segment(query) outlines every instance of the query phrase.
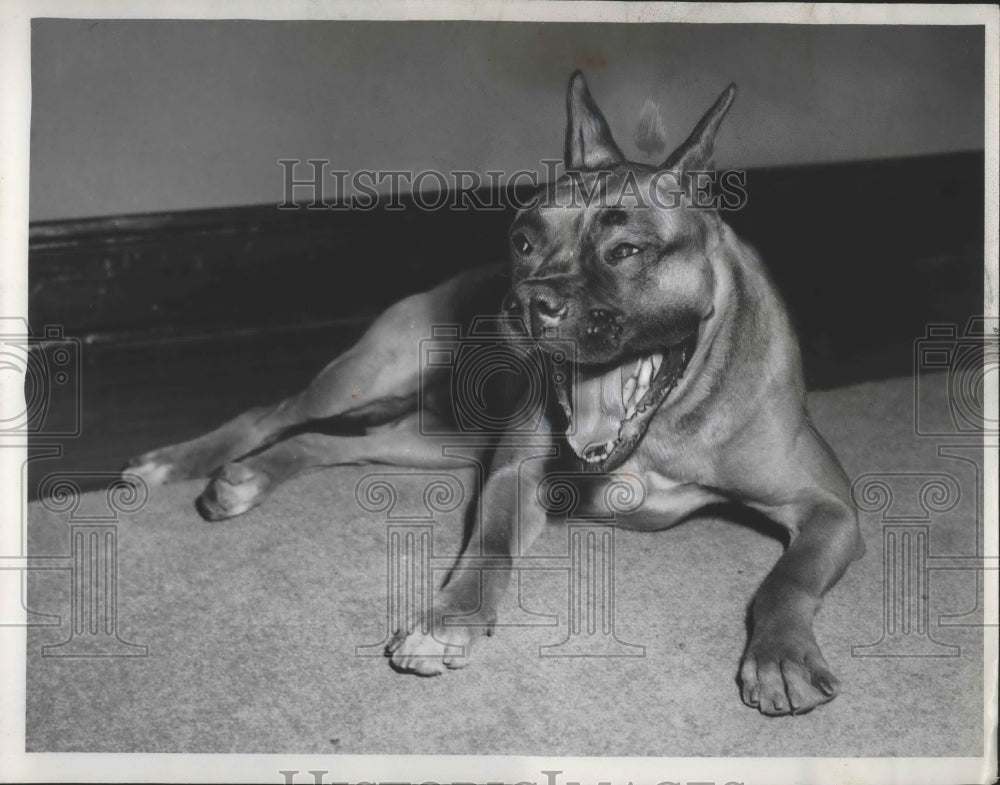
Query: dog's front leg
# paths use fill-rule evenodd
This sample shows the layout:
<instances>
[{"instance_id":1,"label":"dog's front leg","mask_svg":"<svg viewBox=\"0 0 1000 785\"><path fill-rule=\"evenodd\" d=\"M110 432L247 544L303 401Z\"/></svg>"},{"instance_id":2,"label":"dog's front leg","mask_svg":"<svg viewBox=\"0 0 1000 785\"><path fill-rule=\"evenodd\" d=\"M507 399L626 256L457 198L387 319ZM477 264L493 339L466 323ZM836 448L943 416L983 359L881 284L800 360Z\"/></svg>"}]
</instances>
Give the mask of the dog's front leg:
<instances>
[{"instance_id":1,"label":"dog's front leg","mask_svg":"<svg viewBox=\"0 0 1000 785\"><path fill-rule=\"evenodd\" d=\"M482 634L492 634L499 602L509 582L513 560L527 550L543 528L546 517L535 492L548 460L536 450L532 452L506 447L497 452L482 491L477 518L470 538L444 586L433 598L430 613L408 619L387 647L394 668L423 675L435 675L467 665L472 642Z\"/></svg>"},{"instance_id":2,"label":"dog's front leg","mask_svg":"<svg viewBox=\"0 0 1000 785\"><path fill-rule=\"evenodd\" d=\"M813 632L813 620L824 594L842 575L851 561L861 556L863 549L854 508L840 496L816 490L787 504L769 508L762 505L754 505L795 532L787 549L759 588L752 605L752 631L740 670L743 702L769 715L804 713L834 698L838 690L838 684L820 650Z\"/></svg>"}]
</instances>

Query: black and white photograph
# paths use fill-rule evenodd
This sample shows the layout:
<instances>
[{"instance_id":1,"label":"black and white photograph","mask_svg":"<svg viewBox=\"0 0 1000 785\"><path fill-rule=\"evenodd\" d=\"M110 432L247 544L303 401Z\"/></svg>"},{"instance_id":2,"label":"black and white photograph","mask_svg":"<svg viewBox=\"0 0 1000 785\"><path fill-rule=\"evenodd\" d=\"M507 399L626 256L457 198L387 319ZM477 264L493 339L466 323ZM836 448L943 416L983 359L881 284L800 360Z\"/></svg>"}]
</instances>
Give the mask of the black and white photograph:
<instances>
[{"instance_id":1,"label":"black and white photograph","mask_svg":"<svg viewBox=\"0 0 1000 785\"><path fill-rule=\"evenodd\" d=\"M651 783L995 782L997 772L998 388L998 7L967 5L887 6L560 2L46 2L5 5L0 79L0 356L2 781L396 782Z\"/></svg>"}]
</instances>

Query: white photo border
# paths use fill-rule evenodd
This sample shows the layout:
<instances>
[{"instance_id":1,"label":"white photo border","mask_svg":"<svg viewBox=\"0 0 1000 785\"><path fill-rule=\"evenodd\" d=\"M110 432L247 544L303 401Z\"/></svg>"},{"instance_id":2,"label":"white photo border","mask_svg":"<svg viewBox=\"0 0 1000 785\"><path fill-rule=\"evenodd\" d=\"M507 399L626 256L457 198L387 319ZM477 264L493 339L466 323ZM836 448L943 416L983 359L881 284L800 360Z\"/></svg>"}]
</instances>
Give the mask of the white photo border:
<instances>
[{"instance_id":1,"label":"white photo border","mask_svg":"<svg viewBox=\"0 0 1000 785\"><path fill-rule=\"evenodd\" d=\"M997 317L999 180L1000 174L998 107L998 24L1000 8L986 5L874 5L862 4L571 2L560 0L410 0L399 2L363 0L172 0L5 0L0 6L0 296L0 315L27 318L28 203L30 106L30 26L33 18L421 20L531 21L632 23L669 22L702 23L984 25L985 35L985 294L983 314ZM283 782L282 770L299 771L296 782L310 782L310 771L326 771L323 782L511 782L548 783L547 772L560 771L559 781L630 783L688 782L715 783L905 783L991 782L996 780L998 571L985 570L985 649L983 758L574 758L445 756L122 754L25 753L25 627L0 627L0 780L28 782ZM26 459L26 445L0 437L0 553L20 553L21 518L26 507L20 468ZM998 554L998 445L985 442L985 554ZM24 410L20 389L0 387L0 414ZM3 614L24 613L19 597L0 597ZM997 402L997 375L987 374L986 402Z\"/></svg>"}]
</instances>

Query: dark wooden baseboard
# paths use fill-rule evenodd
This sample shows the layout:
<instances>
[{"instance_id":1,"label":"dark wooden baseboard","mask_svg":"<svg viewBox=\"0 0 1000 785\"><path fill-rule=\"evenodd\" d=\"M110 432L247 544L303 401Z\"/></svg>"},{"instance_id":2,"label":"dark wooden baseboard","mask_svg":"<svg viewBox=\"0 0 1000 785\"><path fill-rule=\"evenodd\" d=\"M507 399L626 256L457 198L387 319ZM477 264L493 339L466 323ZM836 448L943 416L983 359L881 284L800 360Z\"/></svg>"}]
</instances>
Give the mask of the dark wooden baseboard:
<instances>
[{"instance_id":1,"label":"dark wooden baseboard","mask_svg":"<svg viewBox=\"0 0 1000 785\"><path fill-rule=\"evenodd\" d=\"M87 334L106 340L145 334L185 334L246 329L261 329L367 317L381 306L477 261L497 261L496 238L504 238L504 215L467 213L468 223L446 213L278 211L273 205L231 208L33 225L29 268L32 296L29 304L32 324L60 323L68 334Z\"/></svg>"},{"instance_id":2,"label":"dark wooden baseboard","mask_svg":"<svg viewBox=\"0 0 1000 785\"><path fill-rule=\"evenodd\" d=\"M207 334L217 331L268 329L367 318L393 300L471 266L493 262L506 257L506 230L514 211L422 210L404 202L403 210L280 210L272 205L36 223L30 232L30 319L34 328L58 323L66 334L108 341L138 336ZM982 302L983 156L978 152L885 161L753 170L747 173L747 206L724 216L739 233L758 247L788 302L805 342L849 352L871 342L909 336L927 321L962 318Z\"/></svg>"}]
</instances>

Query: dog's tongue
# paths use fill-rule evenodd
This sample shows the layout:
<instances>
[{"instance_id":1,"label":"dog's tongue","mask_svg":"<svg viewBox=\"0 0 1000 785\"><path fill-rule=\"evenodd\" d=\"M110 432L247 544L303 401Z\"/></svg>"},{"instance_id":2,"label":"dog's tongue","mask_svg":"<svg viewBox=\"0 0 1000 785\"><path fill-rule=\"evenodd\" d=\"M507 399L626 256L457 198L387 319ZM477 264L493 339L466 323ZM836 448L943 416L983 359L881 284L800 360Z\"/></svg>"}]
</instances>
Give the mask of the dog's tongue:
<instances>
[{"instance_id":1,"label":"dog's tongue","mask_svg":"<svg viewBox=\"0 0 1000 785\"><path fill-rule=\"evenodd\" d=\"M572 408L571 425L567 436L571 446L581 458L588 447L597 447L617 438L620 425L626 413L621 402L622 384L622 368L617 368L601 373L589 372L584 368L579 368L574 400L571 401Z\"/></svg>"}]
</instances>

